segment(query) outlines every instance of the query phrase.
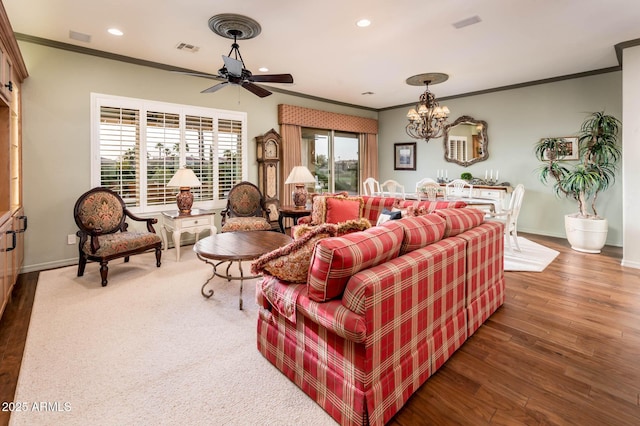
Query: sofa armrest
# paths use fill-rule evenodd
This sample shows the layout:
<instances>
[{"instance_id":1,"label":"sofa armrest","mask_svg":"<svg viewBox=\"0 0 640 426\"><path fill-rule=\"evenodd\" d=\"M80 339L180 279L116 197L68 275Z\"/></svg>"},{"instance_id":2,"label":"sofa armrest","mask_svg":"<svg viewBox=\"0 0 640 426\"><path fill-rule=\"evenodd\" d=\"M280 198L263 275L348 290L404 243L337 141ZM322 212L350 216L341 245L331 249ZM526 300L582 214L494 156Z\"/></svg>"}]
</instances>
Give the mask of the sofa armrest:
<instances>
[{"instance_id":1,"label":"sofa armrest","mask_svg":"<svg viewBox=\"0 0 640 426\"><path fill-rule=\"evenodd\" d=\"M125 215L133 220L140 222L145 222L147 227L148 232L155 233L156 233L155 228L154 230L153 224L157 223L159 221L155 218L144 218L136 215L131 212L127 209L125 207L124 211Z\"/></svg>"},{"instance_id":2,"label":"sofa armrest","mask_svg":"<svg viewBox=\"0 0 640 426\"><path fill-rule=\"evenodd\" d=\"M318 303L308 298L307 294L303 292L299 295L297 303L298 311L311 320L339 336L351 341L358 343L365 343L367 336L366 322L365 318L351 311L343 305L340 300L333 300L326 302Z\"/></svg>"},{"instance_id":3,"label":"sofa armrest","mask_svg":"<svg viewBox=\"0 0 640 426\"><path fill-rule=\"evenodd\" d=\"M333 300L328 302L320 303L310 300L306 294L306 284L299 284L289 283L272 276L264 275L262 279L256 286L256 301L261 308L281 316L294 325L297 321L296 316L300 314L321 326L348 340L358 343L364 342L366 338L366 327L364 317L351 311L342 304L340 300Z\"/></svg>"}]
</instances>

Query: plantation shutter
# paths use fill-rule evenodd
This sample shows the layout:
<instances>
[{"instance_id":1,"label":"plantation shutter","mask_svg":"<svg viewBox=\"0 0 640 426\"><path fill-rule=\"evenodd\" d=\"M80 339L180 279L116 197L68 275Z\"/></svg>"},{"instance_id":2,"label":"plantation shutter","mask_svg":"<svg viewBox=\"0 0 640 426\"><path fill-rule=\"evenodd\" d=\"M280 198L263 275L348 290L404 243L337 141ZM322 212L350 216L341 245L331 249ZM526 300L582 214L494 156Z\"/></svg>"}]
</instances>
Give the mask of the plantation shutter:
<instances>
[{"instance_id":1,"label":"plantation shutter","mask_svg":"<svg viewBox=\"0 0 640 426\"><path fill-rule=\"evenodd\" d=\"M237 183L247 178L246 141L247 113L228 111L97 94L92 94L91 185L108 187L120 195L133 213L153 213L175 208L177 189L166 185L180 167L186 167L194 171L201 183L200 187L191 188L197 208L210 209L224 207L229 190Z\"/></svg>"},{"instance_id":2,"label":"plantation shutter","mask_svg":"<svg viewBox=\"0 0 640 426\"><path fill-rule=\"evenodd\" d=\"M195 201L213 200L214 176L214 135L213 118L190 115L186 115L185 132L185 143L186 163L187 167L193 170L201 183L201 187L191 189Z\"/></svg>"},{"instance_id":3,"label":"plantation shutter","mask_svg":"<svg viewBox=\"0 0 640 426\"><path fill-rule=\"evenodd\" d=\"M140 115L139 110L116 107L100 106L99 143L100 169L100 186L109 188L120 194L127 206L140 206L140 124L139 119Z\"/></svg>"},{"instance_id":4,"label":"plantation shutter","mask_svg":"<svg viewBox=\"0 0 640 426\"><path fill-rule=\"evenodd\" d=\"M147 181L147 205L164 205L173 201L177 193L176 188L167 188L166 185L175 173L179 166L180 144L180 114L152 111L148 111L146 123Z\"/></svg>"},{"instance_id":5,"label":"plantation shutter","mask_svg":"<svg viewBox=\"0 0 640 426\"><path fill-rule=\"evenodd\" d=\"M242 180L242 159L246 155L243 151L242 121L227 119L218 119L218 144L217 148L218 164L218 179L219 183L218 190L218 198L222 199L227 198L228 193L233 186Z\"/></svg>"}]
</instances>

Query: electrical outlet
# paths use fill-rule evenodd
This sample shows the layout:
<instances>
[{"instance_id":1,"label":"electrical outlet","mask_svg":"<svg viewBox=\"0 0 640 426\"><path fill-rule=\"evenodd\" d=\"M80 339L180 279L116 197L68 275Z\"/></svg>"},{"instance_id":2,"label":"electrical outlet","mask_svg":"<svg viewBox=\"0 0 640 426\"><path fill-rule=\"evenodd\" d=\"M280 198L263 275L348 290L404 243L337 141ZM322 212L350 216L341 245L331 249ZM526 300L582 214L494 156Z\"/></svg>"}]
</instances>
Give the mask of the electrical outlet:
<instances>
[{"instance_id":1,"label":"electrical outlet","mask_svg":"<svg viewBox=\"0 0 640 426\"><path fill-rule=\"evenodd\" d=\"M76 236L73 234L68 234L67 239L67 243L68 245L72 245L76 244Z\"/></svg>"}]
</instances>

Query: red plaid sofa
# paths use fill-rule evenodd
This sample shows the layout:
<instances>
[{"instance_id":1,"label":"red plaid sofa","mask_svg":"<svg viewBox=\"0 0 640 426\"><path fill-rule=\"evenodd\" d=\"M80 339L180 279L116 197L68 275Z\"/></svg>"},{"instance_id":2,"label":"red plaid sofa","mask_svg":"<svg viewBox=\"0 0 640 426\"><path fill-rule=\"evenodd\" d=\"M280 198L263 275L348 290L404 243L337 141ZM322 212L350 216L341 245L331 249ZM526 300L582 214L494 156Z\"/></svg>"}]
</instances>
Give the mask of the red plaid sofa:
<instances>
[{"instance_id":1,"label":"red plaid sofa","mask_svg":"<svg viewBox=\"0 0 640 426\"><path fill-rule=\"evenodd\" d=\"M465 341L504 302L503 225L498 222L484 222L484 213L475 209L448 208L422 216L407 217L344 236L326 238L317 242L310 263L307 283L293 284L265 274L255 290L260 308L257 325L257 346L262 355L319 404L338 422L345 425L386 424L409 398ZM369 211L381 210L379 197L368 197Z\"/></svg>"}]
</instances>

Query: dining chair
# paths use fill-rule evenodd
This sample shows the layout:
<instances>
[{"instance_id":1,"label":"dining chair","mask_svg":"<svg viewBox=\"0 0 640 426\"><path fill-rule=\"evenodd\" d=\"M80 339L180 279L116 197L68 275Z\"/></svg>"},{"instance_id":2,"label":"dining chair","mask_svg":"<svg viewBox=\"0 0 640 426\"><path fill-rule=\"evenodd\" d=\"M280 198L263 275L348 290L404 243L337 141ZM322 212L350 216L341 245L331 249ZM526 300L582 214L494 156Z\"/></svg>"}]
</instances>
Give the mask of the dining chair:
<instances>
[{"instance_id":1,"label":"dining chair","mask_svg":"<svg viewBox=\"0 0 640 426\"><path fill-rule=\"evenodd\" d=\"M420 188L429 183L433 183L437 184L437 182L435 179L429 178L424 178L422 179L416 183L415 189L416 193L419 193L420 192Z\"/></svg>"},{"instance_id":2,"label":"dining chair","mask_svg":"<svg viewBox=\"0 0 640 426\"><path fill-rule=\"evenodd\" d=\"M426 196L429 201L435 201L441 189L440 184L433 182L428 182L419 187L418 187L416 191L417 195L422 195Z\"/></svg>"},{"instance_id":3,"label":"dining chair","mask_svg":"<svg viewBox=\"0 0 640 426\"><path fill-rule=\"evenodd\" d=\"M363 195L371 196L380 194L381 192L380 184L375 178L372 177L366 178L363 183Z\"/></svg>"},{"instance_id":4,"label":"dining chair","mask_svg":"<svg viewBox=\"0 0 640 426\"><path fill-rule=\"evenodd\" d=\"M517 232L517 222L522 203L525 190L524 186L522 184L518 184L515 188L511 195L508 209L493 213L488 214L489 218L492 219L502 221L505 225L505 234L507 246L507 250L511 253L513 252L512 241L515 246L517 251L520 252L521 250L519 246Z\"/></svg>"},{"instance_id":5,"label":"dining chair","mask_svg":"<svg viewBox=\"0 0 640 426\"><path fill-rule=\"evenodd\" d=\"M394 180L387 180L381 184L381 191L383 196L397 197L401 197L402 199L406 199L405 191L404 186L400 184Z\"/></svg>"},{"instance_id":6,"label":"dining chair","mask_svg":"<svg viewBox=\"0 0 640 426\"><path fill-rule=\"evenodd\" d=\"M454 179L454 180L446 184L445 196L468 197L468 198L472 197L473 185L465 180L461 179Z\"/></svg>"}]
</instances>

